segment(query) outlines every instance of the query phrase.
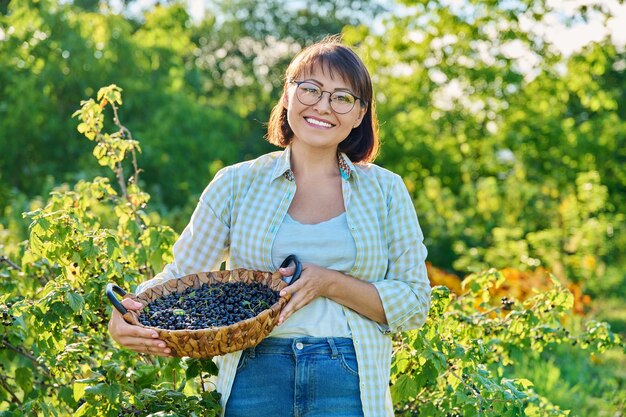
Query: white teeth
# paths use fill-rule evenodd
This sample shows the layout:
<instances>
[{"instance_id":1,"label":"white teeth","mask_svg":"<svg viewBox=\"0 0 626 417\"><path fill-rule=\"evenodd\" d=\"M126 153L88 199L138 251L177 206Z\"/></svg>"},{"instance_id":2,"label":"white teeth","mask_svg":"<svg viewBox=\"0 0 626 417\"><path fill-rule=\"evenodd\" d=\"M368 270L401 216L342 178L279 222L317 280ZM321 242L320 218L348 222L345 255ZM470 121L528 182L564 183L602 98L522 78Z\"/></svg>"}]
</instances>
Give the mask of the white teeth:
<instances>
[{"instance_id":1,"label":"white teeth","mask_svg":"<svg viewBox=\"0 0 626 417\"><path fill-rule=\"evenodd\" d=\"M324 127L331 127L333 126L329 123L323 122L316 119L310 118L306 118L305 120L310 123L313 124Z\"/></svg>"}]
</instances>

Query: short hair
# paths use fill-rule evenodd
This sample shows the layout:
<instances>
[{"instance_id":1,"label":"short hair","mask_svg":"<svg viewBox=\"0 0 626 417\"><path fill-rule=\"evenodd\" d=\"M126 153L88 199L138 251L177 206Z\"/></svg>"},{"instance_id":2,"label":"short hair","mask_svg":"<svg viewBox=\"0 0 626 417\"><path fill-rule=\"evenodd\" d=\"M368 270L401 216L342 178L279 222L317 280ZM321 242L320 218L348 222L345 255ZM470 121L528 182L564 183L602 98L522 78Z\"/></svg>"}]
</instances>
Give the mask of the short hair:
<instances>
[{"instance_id":1,"label":"short hair","mask_svg":"<svg viewBox=\"0 0 626 417\"><path fill-rule=\"evenodd\" d=\"M288 146L292 141L294 134L287 120L287 111L284 105L285 94L290 82L312 70L316 66L320 66L323 72L328 71L331 77L336 73L349 83L356 95L362 98L361 105L367 107L366 112L359 126L352 129L348 136L339 144L338 150L345 153L353 163L372 162L379 152L378 123L375 108L371 78L367 69L362 61L354 51L342 43L340 36L329 36L320 41L305 48L295 56L286 70L283 88L279 101L271 111L266 138L270 143L282 147Z\"/></svg>"}]
</instances>

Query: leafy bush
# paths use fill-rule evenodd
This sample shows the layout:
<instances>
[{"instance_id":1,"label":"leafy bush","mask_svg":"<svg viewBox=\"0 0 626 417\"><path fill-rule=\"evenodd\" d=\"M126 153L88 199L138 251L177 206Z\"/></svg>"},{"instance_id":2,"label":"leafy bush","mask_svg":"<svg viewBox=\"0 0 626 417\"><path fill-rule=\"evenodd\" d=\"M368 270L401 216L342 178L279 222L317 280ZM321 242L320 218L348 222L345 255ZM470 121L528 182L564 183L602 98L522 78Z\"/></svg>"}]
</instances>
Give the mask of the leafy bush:
<instances>
[{"instance_id":1,"label":"leafy bush","mask_svg":"<svg viewBox=\"0 0 626 417\"><path fill-rule=\"evenodd\" d=\"M20 258L17 263L3 255L0 288L0 417L61 415L90 416L215 416L219 412L218 395L210 381L217 369L211 360L154 358L117 348L107 334L107 325L110 309L102 291L109 281L132 290L139 282L149 278L170 260L170 249L176 237L172 229L160 225L158 216L145 210L150 197L137 186L140 171L133 156L141 149L120 121L121 89L113 85L99 90L96 100L86 100L75 114L81 122L77 128L95 143L94 155L100 164L113 170L118 192L109 179L101 177L54 189L45 203L23 215L31 221L29 242L21 246L5 240L6 252ZM574 296L553 279L553 287L524 300L495 299L491 292L504 282L502 273L491 270L473 275L463 281L463 293L457 297L444 286L434 287L430 317L424 328L396 336L392 375L392 392L398 415L459 416L560 416L569 414L533 390L533 382L524 377L507 377L510 367L539 359L540 352L558 345L576 345L575 355L584 356L618 346L622 342L605 323L590 322L575 335L563 325L571 314ZM110 107L117 132L103 132L105 109Z\"/></svg>"}]
</instances>

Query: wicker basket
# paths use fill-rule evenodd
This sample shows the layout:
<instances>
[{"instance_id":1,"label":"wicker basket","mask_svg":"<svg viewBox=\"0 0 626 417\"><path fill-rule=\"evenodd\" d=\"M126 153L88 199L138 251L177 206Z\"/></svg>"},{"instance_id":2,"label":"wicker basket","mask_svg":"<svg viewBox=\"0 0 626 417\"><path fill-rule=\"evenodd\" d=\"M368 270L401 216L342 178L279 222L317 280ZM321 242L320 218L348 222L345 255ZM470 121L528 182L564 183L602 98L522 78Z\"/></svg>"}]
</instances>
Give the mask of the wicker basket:
<instances>
[{"instance_id":1,"label":"wicker basket","mask_svg":"<svg viewBox=\"0 0 626 417\"><path fill-rule=\"evenodd\" d=\"M280 311L288 301L288 297L282 297L271 307L262 311L254 317L230 325L196 330L168 330L141 325L138 320L141 310L126 310L113 293L115 292L127 298L140 302L144 307L158 298L173 293L182 293L185 289L192 287L198 289L204 284L213 284L219 282L235 282L242 281L247 283L258 282L278 291L287 286L281 274L243 269L230 270L198 273L167 281L163 284L148 288L138 295L127 293L116 284L108 284L106 291L107 296L114 306L123 316L126 321L134 325L155 329L171 351L171 355L180 357L207 358L241 350L257 345L272 331L277 322ZM296 264L296 270L292 282L299 277L301 270L301 265L295 256L290 255L281 266L287 266L292 259Z\"/></svg>"}]
</instances>

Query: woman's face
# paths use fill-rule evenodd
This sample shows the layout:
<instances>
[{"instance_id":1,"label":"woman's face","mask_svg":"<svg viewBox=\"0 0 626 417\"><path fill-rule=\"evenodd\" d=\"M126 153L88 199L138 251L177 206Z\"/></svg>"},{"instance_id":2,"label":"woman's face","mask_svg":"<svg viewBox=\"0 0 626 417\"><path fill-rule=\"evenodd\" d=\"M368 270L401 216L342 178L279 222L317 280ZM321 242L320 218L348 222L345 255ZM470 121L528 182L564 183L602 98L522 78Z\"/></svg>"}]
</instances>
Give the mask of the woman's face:
<instances>
[{"instance_id":1,"label":"woman's face","mask_svg":"<svg viewBox=\"0 0 626 417\"><path fill-rule=\"evenodd\" d=\"M335 74L334 78L331 78L329 72L324 72L319 66L315 66L311 72L307 73L295 80L299 82L305 81L318 87L325 92L317 103L310 105L302 104L296 95L298 87L296 83L290 84L286 94L287 120L294 133L293 142L321 149L327 148L335 150L339 144L348 136L351 130L359 125L366 111L359 99L356 101L353 108L345 114L341 114L334 111L330 104L330 94L336 92L356 94L347 81Z\"/></svg>"}]
</instances>

